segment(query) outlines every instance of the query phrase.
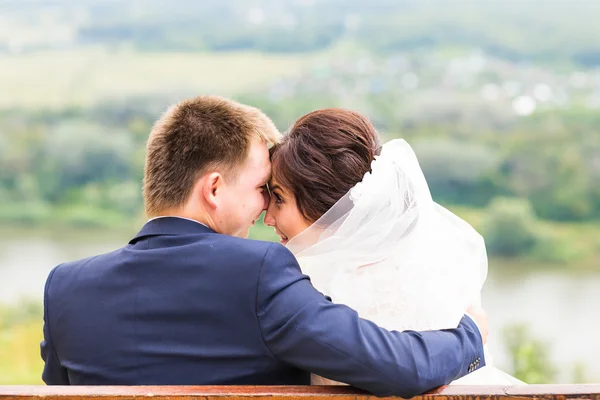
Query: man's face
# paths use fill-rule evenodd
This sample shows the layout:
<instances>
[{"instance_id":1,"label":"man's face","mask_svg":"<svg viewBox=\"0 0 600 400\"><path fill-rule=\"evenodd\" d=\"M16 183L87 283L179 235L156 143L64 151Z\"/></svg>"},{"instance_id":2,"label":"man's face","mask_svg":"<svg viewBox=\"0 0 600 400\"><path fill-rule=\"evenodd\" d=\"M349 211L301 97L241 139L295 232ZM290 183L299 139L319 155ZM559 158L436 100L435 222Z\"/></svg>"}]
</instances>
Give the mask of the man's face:
<instances>
[{"instance_id":1,"label":"man's face","mask_svg":"<svg viewBox=\"0 0 600 400\"><path fill-rule=\"evenodd\" d=\"M269 195L266 187L271 174L271 166L267 144L261 140L254 140L251 144L247 159L238 169L236 179L227 181L223 193L224 202L219 217L220 233L243 238L248 237L250 227L255 223L268 205Z\"/></svg>"}]
</instances>

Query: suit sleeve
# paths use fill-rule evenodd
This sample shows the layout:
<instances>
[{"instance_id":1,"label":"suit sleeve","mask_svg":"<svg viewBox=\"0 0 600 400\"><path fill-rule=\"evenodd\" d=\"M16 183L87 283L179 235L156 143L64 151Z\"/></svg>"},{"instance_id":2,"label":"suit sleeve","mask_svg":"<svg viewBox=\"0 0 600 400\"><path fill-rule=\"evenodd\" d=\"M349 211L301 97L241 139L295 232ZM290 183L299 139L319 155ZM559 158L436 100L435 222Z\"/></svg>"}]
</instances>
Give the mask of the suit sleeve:
<instances>
[{"instance_id":1,"label":"suit sleeve","mask_svg":"<svg viewBox=\"0 0 600 400\"><path fill-rule=\"evenodd\" d=\"M366 390L378 396L398 396L409 398L448 383L484 365L482 340L478 329L470 318L464 317L456 329L424 332L406 331L402 332L388 331L367 320L361 319L355 311L346 306L332 303L314 288L307 277L301 273L298 263L290 252L279 244L272 244L267 251L260 271L257 296L257 315L265 343L273 355L281 361L328 378Z\"/></svg>"},{"instance_id":2,"label":"suit sleeve","mask_svg":"<svg viewBox=\"0 0 600 400\"><path fill-rule=\"evenodd\" d=\"M41 351L41 356L45 364L42 375L43 381L48 385L69 385L67 370L63 367L61 365L52 342L50 331L49 316L48 292L52 278L56 269L56 268L49 274L44 291L44 323L43 332L44 338L40 345Z\"/></svg>"}]
</instances>

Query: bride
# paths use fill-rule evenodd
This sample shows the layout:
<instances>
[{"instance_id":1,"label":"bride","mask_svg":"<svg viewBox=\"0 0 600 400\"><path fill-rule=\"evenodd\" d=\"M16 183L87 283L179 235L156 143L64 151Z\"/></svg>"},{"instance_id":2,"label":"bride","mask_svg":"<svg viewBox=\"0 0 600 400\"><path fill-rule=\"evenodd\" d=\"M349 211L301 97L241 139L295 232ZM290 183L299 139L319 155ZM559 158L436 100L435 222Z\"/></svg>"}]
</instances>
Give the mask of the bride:
<instances>
[{"instance_id":1,"label":"bride","mask_svg":"<svg viewBox=\"0 0 600 400\"><path fill-rule=\"evenodd\" d=\"M316 288L337 303L343 303L355 309L360 316L390 330L431 330L455 328L469 306L480 302L480 292L487 275L487 257L483 238L467 223L433 201L426 181L412 148L403 139L392 140L381 147L379 136L370 122L360 114L342 109L325 109L312 112L299 119L280 144L271 149L273 175L269 186L271 197L264 223L273 227L281 240L296 257L304 273L308 275ZM523 383L491 366L490 355L486 352L486 366L452 384L491 384L508 385ZM329 383L318 377L314 377L313 384Z\"/></svg>"}]
</instances>

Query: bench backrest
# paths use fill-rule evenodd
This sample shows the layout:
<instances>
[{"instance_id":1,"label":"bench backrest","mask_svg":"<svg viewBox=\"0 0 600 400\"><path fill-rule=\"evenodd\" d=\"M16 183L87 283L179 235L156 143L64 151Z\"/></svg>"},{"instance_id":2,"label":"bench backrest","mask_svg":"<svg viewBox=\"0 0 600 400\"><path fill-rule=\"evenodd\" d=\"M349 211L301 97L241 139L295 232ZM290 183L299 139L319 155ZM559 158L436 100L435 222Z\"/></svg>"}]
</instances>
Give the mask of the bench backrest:
<instances>
[{"instance_id":1,"label":"bench backrest","mask_svg":"<svg viewBox=\"0 0 600 400\"><path fill-rule=\"evenodd\" d=\"M190 400L194 399L211 400L272 400L276 399L297 400L323 399L338 400L374 400L378 398L360 390L346 386L0 386L0 400L113 400L149 399L156 400ZM514 387L492 386L448 386L427 394L415 397L415 400L535 400L541 399L552 400L600 400L600 384L583 384L581 385L531 385Z\"/></svg>"}]
</instances>

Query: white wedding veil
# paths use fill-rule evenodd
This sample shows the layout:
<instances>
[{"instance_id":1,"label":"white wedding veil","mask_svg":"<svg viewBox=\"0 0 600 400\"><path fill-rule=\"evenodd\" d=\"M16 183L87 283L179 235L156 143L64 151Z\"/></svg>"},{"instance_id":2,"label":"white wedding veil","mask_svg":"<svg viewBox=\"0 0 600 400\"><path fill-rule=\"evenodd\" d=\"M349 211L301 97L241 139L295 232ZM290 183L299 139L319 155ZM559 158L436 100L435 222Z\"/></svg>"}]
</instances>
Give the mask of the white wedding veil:
<instances>
[{"instance_id":1,"label":"white wedding veil","mask_svg":"<svg viewBox=\"0 0 600 400\"><path fill-rule=\"evenodd\" d=\"M371 171L326 213L306 230L289 241L287 246L296 256L303 270L310 278L316 288L337 302L346 304L357 310L362 317L367 318L388 329L405 330L443 329L456 327L469 305L478 302L481 289L487 275L487 258L483 238L467 223L433 201L426 181L415 154L406 141L397 138L383 145L381 153L371 164Z\"/></svg>"}]
</instances>

